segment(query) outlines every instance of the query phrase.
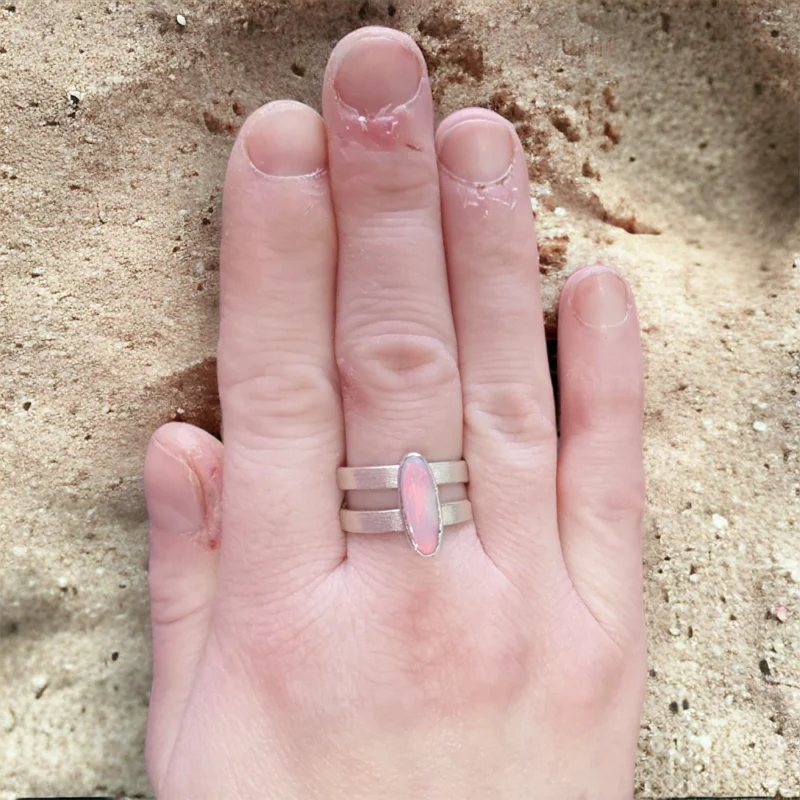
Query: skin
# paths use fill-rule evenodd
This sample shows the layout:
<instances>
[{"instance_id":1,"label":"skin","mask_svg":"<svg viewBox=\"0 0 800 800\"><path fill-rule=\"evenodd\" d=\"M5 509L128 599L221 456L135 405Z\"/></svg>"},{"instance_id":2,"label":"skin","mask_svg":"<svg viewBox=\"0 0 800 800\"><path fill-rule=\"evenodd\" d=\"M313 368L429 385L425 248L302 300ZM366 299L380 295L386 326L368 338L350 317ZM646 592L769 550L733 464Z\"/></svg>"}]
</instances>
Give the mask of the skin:
<instances>
[{"instance_id":1,"label":"skin","mask_svg":"<svg viewBox=\"0 0 800 800\"><path fill-rule=\"evenodd\" d=\"M544 338L535 233L523 150L510 123L484 109L464 109L435 126L424 60L409 36L381 28L364 28L344 38L333 51L322 90L323 117L297 102L270 103L247 120L232 150L225 187L218 366L225 445L190 425L171 423L154 433L145 462L145 484L151 524L150 574L154 675L147 739L148 771L159 799L268 798L275 800L447 799L621 800L632 796L634 761L647 672L641 558L644 487L642 456L642 360L636 308L628 285L610 268L594 265L572 274L562 290L559 319L560 439L557 435ZM467 459L475 521L446 530L441 552L433 559L419 559L401 533L375 536L342 533L336 467L395 463L412 450L432 460ZM393 491L351 493L351 508L396 508ZM443 502L465 496L462 486L442 488Z\"/></svg>"}]
</instances>

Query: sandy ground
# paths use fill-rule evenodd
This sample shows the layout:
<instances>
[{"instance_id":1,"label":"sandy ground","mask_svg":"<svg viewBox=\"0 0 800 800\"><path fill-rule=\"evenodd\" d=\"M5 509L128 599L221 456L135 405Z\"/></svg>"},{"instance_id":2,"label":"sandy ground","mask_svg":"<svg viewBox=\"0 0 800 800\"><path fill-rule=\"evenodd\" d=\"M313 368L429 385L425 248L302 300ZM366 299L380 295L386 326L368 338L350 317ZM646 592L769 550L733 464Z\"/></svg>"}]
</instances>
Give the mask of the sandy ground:
<instances>
[{"instance_id":1,"label":"sandy ground","mask_svg":"<svg viewBox=\"0 0 800 800\"><path fill-rule=\"evenodd\" d=\"M648 365L647 455L649 482L646 564L652 666L636 787L642 796L740 794L785 797L800 794L800 234L798 198L800 7L794 0L616 0L444 3L244 0L1 0L0 5L0 580L0 797L39 793L148 795L142 751L149 681L146 581L147 536L140 475L146 437L160 423L178 417L218 431L214 376L221 188L226 155L243 115L269 99L290 95L315 105L325 60L337 37L364 23L393 24L416 35L426 52L442 114L466 103L489 105L516 122L530 156L531 186L541 232L543 277L549 308L567 273L583 262L606 259L630 276L640 303Z\"/></svg>"}]
</instances>

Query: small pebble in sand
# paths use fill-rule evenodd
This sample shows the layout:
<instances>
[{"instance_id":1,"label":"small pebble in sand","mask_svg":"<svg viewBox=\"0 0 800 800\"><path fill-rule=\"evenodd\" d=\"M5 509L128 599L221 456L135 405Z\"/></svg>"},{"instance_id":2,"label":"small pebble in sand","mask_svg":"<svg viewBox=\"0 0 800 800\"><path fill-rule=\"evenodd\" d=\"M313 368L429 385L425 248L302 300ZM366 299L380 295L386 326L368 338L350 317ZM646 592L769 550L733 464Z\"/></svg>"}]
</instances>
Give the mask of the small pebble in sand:
<instances>
[{"instance_id":1,"label":"small pebble in sand","mask_svg":"<svg viewBox=\"0 0 800 800\"><path fill-rule=\"evenodd\" d=\"M712 516L712 523L715 528L719 530L723 530L729 528L729 523L727 519L720 514L714 513Z\"/></svg>"},{"instance_id":2,"label":"small pebble in sand","mask_svg":"<svg viewBox=\"0 0 800 800\"><path fill-rule=\"evenodd\" d=\"M48 684L48 680L46 676L40 674L33 677L32 682L33 687L37 690L41 690L45 688Z\"/></svg>"},{"instance_id":3,"label":"small pebble in sand","mask_svg":"<svg viewBox=\"0 0 800 800\"><path fill-rule=\"evenodd\" d=\"M773 609L773 613L776 619L782 623L787 621L791 613L787 607L783 604L779 604Z\"/></svg>"},{"instance_id":4,"label":"small pebble in sand","mask_svg":"<svg viewBox=\"0 0 800 800\"><path fill-rule=\"evenodd\" d=\"M554 209L554 213L556 216L563 217L567 215L567 212L565 208L559 206Z\"/></svg>"},{"instance_id":5,"label":"small pebble in sand","mask_svg":"<svg viewBox=\"0 0 800 800\"><path fill-rule=\"evenodd\" d=\"M759 432L763 432L767 430L767 424L762 421L755 421L753 424L753 429Z\"/></svg>"},{"instance_id":6,"label":"small pebble in sand","mask_svg":"<svg viewBox=\"0 0 800 800\"><path fill-rule=\"evenodd\" d=\"M186 19L183 15L179 14L178 14L176 18L176 20L177 24L183 27L185 27L187 23Z\"/></svg>"}]
</instances>

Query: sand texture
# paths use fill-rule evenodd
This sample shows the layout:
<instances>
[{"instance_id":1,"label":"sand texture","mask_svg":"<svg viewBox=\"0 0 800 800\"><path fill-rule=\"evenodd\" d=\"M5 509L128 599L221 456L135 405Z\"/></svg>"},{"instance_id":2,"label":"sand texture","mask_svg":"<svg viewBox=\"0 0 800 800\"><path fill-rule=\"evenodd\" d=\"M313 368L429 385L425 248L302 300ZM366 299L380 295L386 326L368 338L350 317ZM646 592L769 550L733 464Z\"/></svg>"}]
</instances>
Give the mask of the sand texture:
<instances>
[{"instance_id":1,"label":"sand texture","mask_svg":"<svg viewBox=\"0 0 800 800\"><path fill-rule=\"evenodd\" d=\"M268 99L289 96L315 105L329 49L342 34L364 23L392 24L412 33L424 48L441 114L465 104L488 105L515 122L529 155L532 196L539 224L548 331L554 332L554 301L566 275L583 263L603 259L630 277L640 305L648 367L647 458L649 477L646 565L651 679L642 729L637 791L644 797L703 794L800 795L800 251L798 68L800 64L800 5L794 0L556 0L447 3L243 0L4 0L0 1L0 740L0 794L149 794L142 753L149 684L146 523L140 475L147 435L162 422L181 418L218 432L215 365L220 199L226 156L243 116Z\"/></svg>"}]
</instances>

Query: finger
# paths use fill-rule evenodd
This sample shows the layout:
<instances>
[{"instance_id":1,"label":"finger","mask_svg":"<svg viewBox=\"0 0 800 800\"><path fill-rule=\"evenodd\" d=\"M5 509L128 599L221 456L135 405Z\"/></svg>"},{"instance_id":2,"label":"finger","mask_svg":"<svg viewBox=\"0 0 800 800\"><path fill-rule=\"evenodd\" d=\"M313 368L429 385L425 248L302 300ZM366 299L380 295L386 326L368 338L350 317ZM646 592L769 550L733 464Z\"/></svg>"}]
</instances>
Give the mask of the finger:
<instances>
[{"instance_id":1,"label":"finger","mask_svg":"<svg viewBox=\"0 0 800 800\"><path fill-rule=\"evenodd\" d=\"M440 218L438 180L433 135L433 107L424 61L412 39L399 32L367 27L345 38L334 51L326 75L322 104L329 134L329 157L340 244L336 340L336 351L342 387L347 459L349 466L397 464L407 452L420 451L430 462L462 458L462 411L454 329L450 308ZM348 560L392 561L392 574L402 580L397 563L417 565L403 536L360 536L351 533L348 543ZM353 509L397 507L395 492L351 492L347 502ZM464 487L443 487L442 500L455 499L451 491Z\"/></svg>"},{"instance_id":2,"label":"finger","mask_svg":"<svg viewBox=\"0 0 800 800\"><path fill-rule=\"evenodd\" d=\"M340 563L345 545L336 519L341 498L332 477L342 457L342 427L332 341L336 247L334 218L326 169L326 136L321 118L311 109L298 103L282 101L265 106L246 122L231 155L225 184L221 278L221 311L218 367L226 455L225 524L227 533L221 561L221 594L257 600L267 593L280 593L308 564L315 575Z\"/></svg>"},{"instance_id":3,"label":"finger","mask_svg":"<svg viewBox=\"0 0 800 800\"><path fill-rule=\"evenodd\" d=\"M187 424L171 423L160 428L151 439L144 464L144 487L150 523L150 543L149 578L153 656L153 682L148 728L148 748L156 763L170 752L208 633L217 577L223 445L207 433Z\"/></svg>"},{"instance_id":4,"label":"finger","mask_svg":"<svg viewBox=\"0 0 800 800\"><path fill-rule=\"evenodd\" d=\"M470 467L470 492L478 534L489 556L507 573L525 577L525 584L546 591L552 580L565 577L557 532L555 479L557 442L553 397L544 336L534 222L530 207L526 160L513 126L497 115L481 109L466 109L444 120L437 133L443 220L452 300L459 347L464 403L464 451Z\"/></svg>"},{"instance_id":5,"label":"finger","mask_svg":"<svg viewBox=\"0 0 800 800\"><path fill-rule=\"evenodd\" d=\"M631 631L639 631L642 612L642 522L644 503L644 477L642 431L643 403L643 363L637 314L631 292L623 279L607 267L592 267L579 271L567 281L561 296L558 337L559 382L561 402L561 439L558 474L559 523L565 560L574 585L588 607L612 636L628 636Z\"/></svg>"}]
</instances>

